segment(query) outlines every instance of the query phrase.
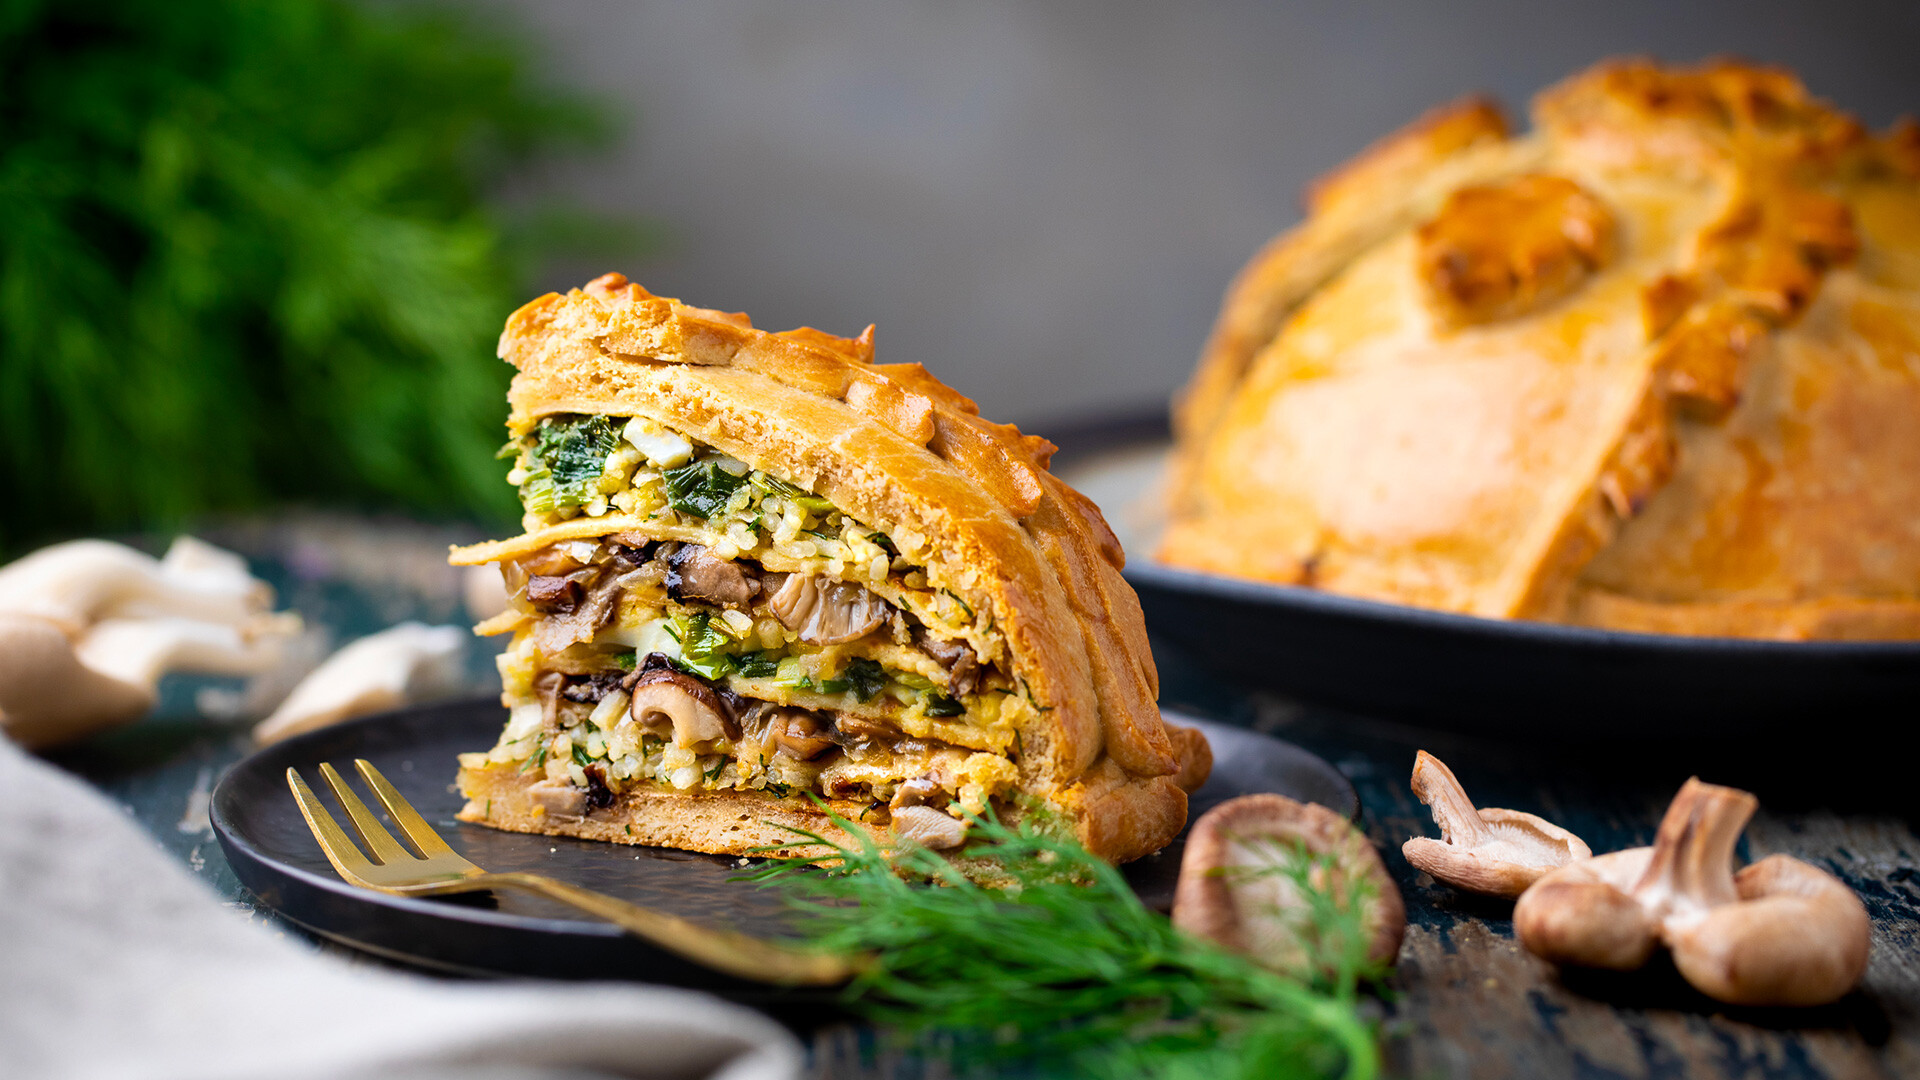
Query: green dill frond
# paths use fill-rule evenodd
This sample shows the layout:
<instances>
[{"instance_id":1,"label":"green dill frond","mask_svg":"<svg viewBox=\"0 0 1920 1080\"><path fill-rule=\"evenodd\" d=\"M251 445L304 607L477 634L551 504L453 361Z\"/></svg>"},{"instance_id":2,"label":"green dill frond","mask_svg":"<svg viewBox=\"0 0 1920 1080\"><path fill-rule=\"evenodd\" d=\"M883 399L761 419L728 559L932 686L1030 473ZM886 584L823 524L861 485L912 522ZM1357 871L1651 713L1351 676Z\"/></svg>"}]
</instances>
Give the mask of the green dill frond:
<instances>
[{"instance_id":1,"label":"green dill frond","mask_svg":"<svg viewBox=\"0 0 1920 1080\"><path fill-rule=\"evenodd\" d=\"M536 84L526 37L480 30L474 16L343 0L107 0L68 5L27 0L0 17L0 397L1 553L60 534L174 527L192 515L301 500L508 517L514 505L494 459L508 371L492 354L501 323L526 293L535 259L556 249L552 234L521 231L486 198L515 168L560 147L599 142L611 129L594 106Z\"/></svg>"},{"instance_id":2,"label":"green dill frond","mask_svg":"<svg viewBox=\"0 0 1920 1080\"><path fill-rule=\"evenodd\" d=\"M846 1004L872 1021L906 1034L941 1032L962 1064L989 1066L1020 1062L1068 1074L1110 1077L1371 1077L1378 1069L1374 1031L1356 1009L1366 947L1353 897L1326 897L1314 884L1323 878L1310 858L1287 862L1296 887L1315 901L1303 907L1303 924L1341 961L1301 978L1278 974L1177 931L1166 918L1143 905L1120 873L1038 815L1011 827L990 814L971 819L970 843L961 854L973 878L947 857L919 846L884 847L858 826L834 817L856 844L838 846L811 832L803 836L832 850L816 864L779 864L755 876L788 892L805 939L818 948L871 954L876 960L846 991Z\"/></svg>"}]
</instances>

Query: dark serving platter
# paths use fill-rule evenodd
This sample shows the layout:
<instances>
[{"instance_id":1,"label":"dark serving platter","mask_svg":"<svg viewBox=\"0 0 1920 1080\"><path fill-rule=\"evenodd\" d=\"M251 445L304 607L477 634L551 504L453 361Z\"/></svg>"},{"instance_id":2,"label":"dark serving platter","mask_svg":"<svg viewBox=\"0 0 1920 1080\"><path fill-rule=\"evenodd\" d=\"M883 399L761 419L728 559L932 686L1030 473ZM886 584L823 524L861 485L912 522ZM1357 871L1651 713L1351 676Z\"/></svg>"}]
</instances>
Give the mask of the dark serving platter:
<instances>
[{"instance_id":1,"label":"dark serving platter","mask_svg":"<svg viewBox=\"0 0 1920 1080\"><path fill-rule=\"evenodd\" d=\"M1130 554L1125 576L1138 592L1156 648L1172 645L1192 664L1294 699L1373 716L1468 732L1571 741L1622 737L1682 740L1836 725L1854 735L1906 727L1920 707L1920 642L1790 642L1643 634L1468 616L1355 599L1325 592L1176 570L1150 561L1161 527L1157 499L1169 444L1164 414L1120 416L1058 426L1055 470L1099 504Z\"/></svg>"},{"instance_id":2,"label":"dark serving platter","mask_svg":"<svg viewBox=\"0 0 1920 1080\"><path fill-rule=\"evenodd\" d=\"M509 893L440 899L405 898L354 888L337 877L309 831L288 789L284 771L293 766L320 788L317 764L330 761L351 777L351 759L370 759L456 850L487 870L539 872L691 919L768 936L790 933L779 894L739 879L751 863L737 858L497 831L453 819L463 801L452 785L456 753L490 747L504 718L496 699L471 699L400 710L315 731L263 749L232 767L212 793L212 824L236 877L264 904L313 933L390 959L455 972L563 978L630 979L698 987L749 1000L773 995L764 988L723 977L630 937L613 926L541 898ZM1351 784L1325 760L1271 736L1170 714L1176 722L1202 727L1213 744L1216 766L1210 782L1193 799L1190 818L1234 794L1276 792L1357 817L1360 805ZM1127 866L1127 877L1149 906L1169 907L1185 833L1163 852Z\"/></svg>"},{"instance_id":3,"label":"dark serving platter","mask_svg":"<svg viewBox=\"0 0 1920 1080\"><path fill-rule=\"evenodd\" d=\"M1487 619L1361 600L1302 588L1243 581L1176 570L1141 560L1124 571L1140 596L1150 631L1200 664L1248 684L1333 708L1467 731L1570 741L1613 738L1689 739L1825 728L1863 735L1910 725L1920 702L1920 642L1787 642L1629 633L1524 621Z\"/></svg>"}]
</instances>

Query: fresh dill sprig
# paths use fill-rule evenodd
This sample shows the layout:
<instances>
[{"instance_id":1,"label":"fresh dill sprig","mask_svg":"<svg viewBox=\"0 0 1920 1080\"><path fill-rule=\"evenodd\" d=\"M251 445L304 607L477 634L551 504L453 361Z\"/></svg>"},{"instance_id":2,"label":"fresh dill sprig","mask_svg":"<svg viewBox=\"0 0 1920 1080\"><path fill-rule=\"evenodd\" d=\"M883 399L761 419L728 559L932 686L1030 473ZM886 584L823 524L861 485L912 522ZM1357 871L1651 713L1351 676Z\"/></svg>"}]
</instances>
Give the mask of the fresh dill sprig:
<instances>
[{"instance_id":1,"label":"fresh dill sprig","mask_svg":"<svg viewBox=\"0 0 1920 1080\"><path fill-rule=\"evenodd\" d=\"M983 886L945 857L918 846L884 848L853 823L834 819L859 844L843 847L812 833L803 834L831 852L813 864L782 863L755 876L788 890L804 938L818 948L871 954L874 962L845 991L845 1004L869 1020L908 1036L939 1031L962 1067L1024 1063L1050 1071L1101 1077L1372 1077L1379 1066L1374 1030L1358 1011L1358 985L1370 975L1358 896L1331 897L1316 884L1329 876L1312 857L1289 858L1253 872L1285 874L1305 902L1297 910L1313 972L1296 978L1279 974L1176 930L1166 918L1144 906L1118 871L1034 817L1014 827L988 816L972 818L967 860L995 884Z\"/></svg>"},{"instance_id":2,"label":"fresh dill sprig","mask_svg":"<svg viewBox=\"0 0 1920 1080\"><path fill-rule=\"evenodd\" d=\"M490 197L514 171L562 149L604 142L611 117L589 99L545 85L531 39L470 10L355 0L92 0L86 3L0 2L0 442L1 557L60 534L177 527L186 517L293 501L392 506L504 518L515 511L492 450L508 373L492 356L503 318L525 297L539 257L587 239L578 225L553 214L508 212ZM594 221L596 232L625 254L640 237L617 222Z\"/></svg>"}]
</instances>

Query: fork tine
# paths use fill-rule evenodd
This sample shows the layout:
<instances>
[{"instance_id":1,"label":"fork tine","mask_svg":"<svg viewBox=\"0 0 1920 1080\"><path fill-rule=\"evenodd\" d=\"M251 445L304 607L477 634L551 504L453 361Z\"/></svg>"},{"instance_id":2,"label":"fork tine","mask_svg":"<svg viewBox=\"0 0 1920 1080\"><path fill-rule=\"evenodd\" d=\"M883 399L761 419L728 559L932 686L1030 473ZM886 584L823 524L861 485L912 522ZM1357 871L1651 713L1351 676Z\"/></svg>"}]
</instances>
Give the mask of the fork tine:
<instances>
[{"instance_id":1,"label":"fork tine","mask_svg":"<svg viewBox=\"0 0 1920 1080\"><path fill-rule=\"evenodd\" d=\"M454 851L371 763L365 759L355 759L355 766L372 791L407 838L419 851L422 857L455 855Z\"/></svg>"},{"instance_id":2,"label":"fork tine","mask_svg":"<svg viewBox=\"0 0 1920 1080\"><path fill-rule=\"evenodd\" d=\"M322 775L347 813L356 830L377 861L384 865L390 865L398 861L410 861L415 857L403 848L379 822L330 764L322 763L319 768Z\"/></svg>"},{"instance_id":3,"label":"fork tine","mask_svg":"<svg viewBox=\"0 0 1920 1080\"><path fill-rule=\"evenodd\" d=\"M338 825L295 768L289 767L286 773L288 782L303 815L320 846L337 872L349 881L357 883L374 866Z\"/></svg>"}]
</instances>

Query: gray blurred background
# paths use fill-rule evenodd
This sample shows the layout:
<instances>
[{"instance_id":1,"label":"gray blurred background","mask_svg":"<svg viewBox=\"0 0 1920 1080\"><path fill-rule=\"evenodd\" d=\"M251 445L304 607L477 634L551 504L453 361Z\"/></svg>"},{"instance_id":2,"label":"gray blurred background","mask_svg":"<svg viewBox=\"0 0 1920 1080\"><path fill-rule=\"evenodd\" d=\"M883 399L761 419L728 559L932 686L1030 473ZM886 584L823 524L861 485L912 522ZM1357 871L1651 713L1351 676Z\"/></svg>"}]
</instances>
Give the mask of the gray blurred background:
<instances>
[{"instance_id":1,"label":"gray blurred background","mask_svg":"<svg viewBox=\"0 0 1920 1080\"><path fill-rule=\"evenodd\" d=\"M621 264L555 266L548 285L560 289L617 268L657 292L749 314L770 330L805 324L848 335L877 322L880 360L922 362L997 418L1039 424L1101 412L1154 410L1185 379L1230 276L1264 240L1296 220L1301 186L1430 106L1474 90L1495 93L1518 118L1535 90L1610 54L1645 53L1676 61L1729 52L1796 68L1812 89L1880 127L1920 106L1920 3L1504 2L1370 4L933 2L864 0L649 3L618 0L490 0L547 40L565 80L625 103L628 134L612 154L547 174L533 188L658 222L667 245Z\"/></svg>"}]
</instances>

